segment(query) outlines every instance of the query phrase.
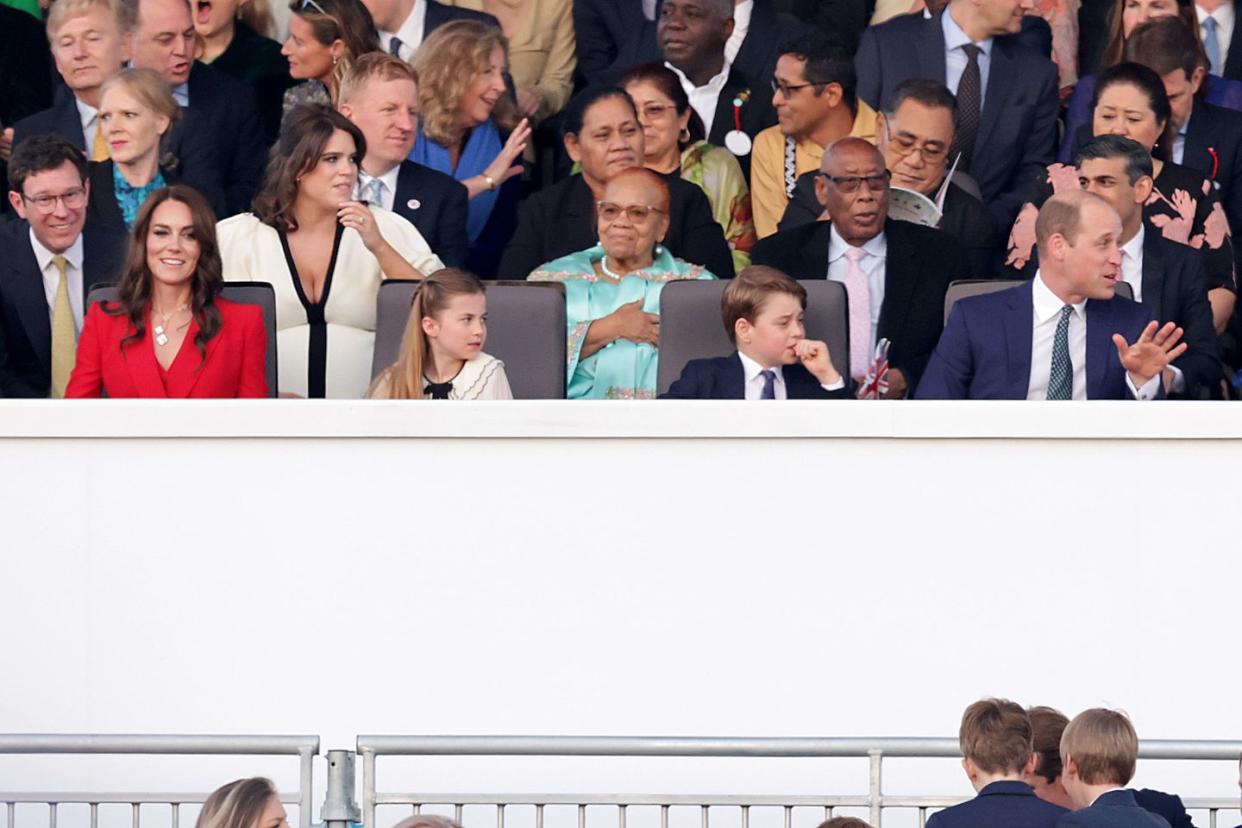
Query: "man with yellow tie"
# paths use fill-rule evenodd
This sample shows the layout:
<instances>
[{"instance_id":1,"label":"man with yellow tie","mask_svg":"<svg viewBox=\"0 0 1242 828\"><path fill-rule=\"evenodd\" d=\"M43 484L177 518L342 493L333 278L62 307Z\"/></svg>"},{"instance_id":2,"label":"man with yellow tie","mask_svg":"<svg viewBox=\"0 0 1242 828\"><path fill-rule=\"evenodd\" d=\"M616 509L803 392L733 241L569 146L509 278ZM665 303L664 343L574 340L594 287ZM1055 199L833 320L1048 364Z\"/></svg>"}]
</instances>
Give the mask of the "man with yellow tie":
<instances>
[{"instance_id":1,"label":"man with yellow tie","mask_svg":"<svg viewBox=\"0 0 1242 828\"><path fill-rule=\"evenodd\" d=\"M87 295L93 286L117 281L123 264L127 235L108 228L87 226L85 218L89 189L86 161L80 149L58 135L35 135L16 146L9 165L9 203L22 220L0 225L0 395L7 397L62 397L74 364L77 339L83 319Z\"/></svg>"}]
</instances>

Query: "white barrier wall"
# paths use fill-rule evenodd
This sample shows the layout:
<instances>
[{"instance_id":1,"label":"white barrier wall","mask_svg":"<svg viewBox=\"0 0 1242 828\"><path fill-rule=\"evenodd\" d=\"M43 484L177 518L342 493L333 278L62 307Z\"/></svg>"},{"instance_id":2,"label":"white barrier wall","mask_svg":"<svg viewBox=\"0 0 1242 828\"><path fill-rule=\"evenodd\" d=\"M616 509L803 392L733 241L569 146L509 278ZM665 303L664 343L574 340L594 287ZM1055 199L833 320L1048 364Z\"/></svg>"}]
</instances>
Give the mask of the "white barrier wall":
<instances>
[{"instance_id":1,"label":"white barrier wall","mask_svg":"<svg viewBox=\"0 0 1242 828\"><path fill-rule=\"evenodd\" d=\"M319 733L326 747L350 747L356 733L488 733L774 735L953 735L964 704L992 693L1071 712L1098 704L1124 707L1147 738L1238 738L1242 733L1238 527L1242 415L1225 404L684 403L512 404L65 402L0 402L0 528L5 562L0 584L0 732L194 732ZM1236 764L1141 774L1190 796L1233 796ZM465 787L515 790L528 783L553 790L534 764L510 764ZM816 777L774 764L779 780L747 766L747 790L805 789ZM924 793L970 792L951 764L907 783ZM54 763L9 766L7 784L59 784ZM423 787L453 788L460 762L419 765ZM722 783L705 770L690 777L697 791ZM562 764L557 781L572 783L577 769Z\"/></svg>"}]
</instances>

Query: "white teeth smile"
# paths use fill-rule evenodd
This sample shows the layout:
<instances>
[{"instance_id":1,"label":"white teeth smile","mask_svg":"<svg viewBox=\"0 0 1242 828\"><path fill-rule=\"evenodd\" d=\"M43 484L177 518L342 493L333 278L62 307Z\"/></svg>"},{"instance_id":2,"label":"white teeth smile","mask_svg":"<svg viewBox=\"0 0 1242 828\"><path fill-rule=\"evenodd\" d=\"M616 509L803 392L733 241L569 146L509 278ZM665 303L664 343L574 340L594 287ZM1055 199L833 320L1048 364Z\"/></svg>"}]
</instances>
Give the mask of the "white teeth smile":
<instances>
[{"instance_id":1,"label":"white teeth smile","mask_svg":"<svg viewBox=\"0 0 1242 828\"><path fill-rule=\"evenodd\" d=\"M178 259L160 259L161 263L165 264L166 266L173 267L178 267L184 265L185 261Z\"/></svg>"}]
</instances>

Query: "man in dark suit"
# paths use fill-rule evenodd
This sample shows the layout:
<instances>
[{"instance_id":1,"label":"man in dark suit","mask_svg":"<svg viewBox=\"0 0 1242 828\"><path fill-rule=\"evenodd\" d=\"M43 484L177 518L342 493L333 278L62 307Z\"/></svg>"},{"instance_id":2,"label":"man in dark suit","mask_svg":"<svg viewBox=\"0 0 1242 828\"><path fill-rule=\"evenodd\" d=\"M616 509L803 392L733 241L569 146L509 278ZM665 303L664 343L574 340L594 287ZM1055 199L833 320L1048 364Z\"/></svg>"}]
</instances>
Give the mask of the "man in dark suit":
<instances>
[{"instance_id":1,"label":"man in dark suit","mask_svg":"<svg viewBox=\"0 0 1242 828\"><path fill-rule=\"evenodd\" d=\"M426 37L437 27L453 20L475 20L499 28L499 24L494 16L473 10L448 6L434 0L364 0L364 4L370 12L378 32L382 49L389 54L408 62Z\"/></svg>"},{"instance_id":2,"label":"man in dark suit","mask_svg":"<svg viewBox=\"0 0 1242 828\"><path fill-rule=\"evenodd\" d=\"M351 67L341 84L339 110L362 131L366 140L367 152L361 166L356 197L398 213L413 224L446 266L464 268L468 247L466 226L468 209L467 188L453 177L407 160L414 143L418 119L418 92L414 72L407 63L389 55L374 53L361 56Z\"/></svg>"},{"instance_id":3,"label":"man in dark suit","mask_svg":"<svg viewBox=\"0 0 1242 828\"><path fill-rule=\"evenodd\" d=\"M953 115L954 101L952 94L938 81L927 79L910 79L897 87L890 110L878 114L877 141L892 177L891 185L921 194L934 202L942 188L954 135ZM990 215L979 198L951 179L944 195L941 218L935 227L956 238L967 251L970 278L990 279L996 277L1000 263L1000 239ZM815 172L798 177L793 197L778 227L782 230L818 220L823 210L815 195Z\"/></svg>"},{"instance_id":4,"label":"man in dark suit","mask_svg":"<svg viewBox=\"0 0 1242 828\"><path fill-rule=\"evenodd\" d=\"M217 149L224 199L224 216L247 211L263 180L267 146L253 88L195 59L196 33L187 0L119 0L122 4L127 43L133 66L156 70L166 79L183 110L198 114L208 127Z\"/></svg>"},{"instance_id":5,"label":"man in dark suit","mask_svg":"<svg viewBox=\"0 0 1242 828\"><path fill-rule=\"evenodd\" d=\"M93 286L117 280L121 271L127 238L124 233L85 225L86 205L89 194L85 161L79 148L56 135L39 135L19 145L11 159L8 201L21 219L0 225L0 395L10 397L63 396L74 362L77 334L81 329L87 295Z\"/></svg>"},{"instance_id":6,"label":"man in dark suit","mask_svg":"<svg viewBox=\"0 0 1242 828\"><path fill-rule=\"evenodd\" d=\"M709 143L727 148L737 156L744 172L748 177L751 142L760 131L777 123L776 114L772 104L770 81L748 77L737 64L731 65L726 57L725 49L733 30L733 0L664 0L657 30L661 58L677 75L694 109L702 120Z\"/></svg>"},{"instance_id":7,"label":"man in dark suit","mask_svg":"<svg viewBox=\"0 0 1242 828\"><path fill-rule=\"evenodd\" d=\"M1153 187L1150 153L1135 141L1119 136L1108 135L1092 139L1079 151L1076 162L1084 189L1101 196L1114 208L1122 221L1122 232L1118 242L1122 251L1121 278L1131 285L1135 300L1150 308L1154 317L1164 322L1172 322L1183 329L1187 351L1170 366L1165 381L1166 393L1196 399L1218 398L1222 371L1207 293L1206 277L1200 252L1145 230L1142 209Z\"/></svg>"},{"instance_id":8,"label":"man in dark suit","mask_svg":"<svg viewBox=\"0 0 1242 828\"><path fill-rule=\"evenodd\" d=\"M45 29L33 17L12 7L0 3L0 166L7 160L12 151L13 126L18 120L49 107L52 101L53 66Z\"/></svg>"},{"instance_id":9,"label":"man in dark suit","mask_svg":"<svg viewBox=\"0 0 1242 828\"><path fill-rule=\"evenodd\" d=\"M500 279L522 279L550 260L594 246L598 241L595 204L611 174L642 164L644 138L631 100L621 90L605 87L586 90L572 100L564 115L564 145L569 156L581 165L581 172L531 195L521 206L516 230L504 253L499 266ZM685 181L675 172L664 177L670 193L669 228L662 245L675 257L702 266L720 278L732 278L734 272L731 254L719 224L714 220L708 199L697 185Z\"/></svg>"},{"instance_id":10,"label":"man in dark suit","mask_svg":"<svg viewBox=\"0 0 1242 828\"><path fill-rule=\"evenodd\" d=\"M1013 701L992 698L979 701L969 706L963 715L959 733L963 767L977 794L975 798L932 814L927 821L927 828L1053 828L1067 809L1042 801L1023 779L1023 774L1034 760L1032 726L1026 711Z\"/></svg>"},{"instance_id":11,"label":"man in dark suit","mask_svg":"<svg viewBox=\"0 0 1242 828\"><path fill-rule=\"evenodd\" d=\"M960 154L959 169L970 174L978 183L984 201L995 217L997 227L1009 228L1025 200L1030 183L1054 157L1059 105L1057 71L1047 54L1036 53L1014 37L1021 31L1024 8L1030 8L1031 0L952 0L944 12L928 20L916 14L899 17L865 31L856 58L859 96L878 110L886 110L897 85L913 76L941 80L957 97L957 127L954 154Z\"/></svg>"},{"instance_id":12,"label":"man in dark suit","mask_svg":"<svg viewBox=\"0 0 1242 828\"><path fill-rule=\"evenodd\" d=\"M657 59L658 51L655 46L654 25L655 2L651 3L652 16L647 18L644 0L574 0L572 13L576 39L575 47L578 63L578 73L589 85L607 81L610 70L620 69ZM633 42L636 53L639 49L645 53L646 60L629 58L626 66L616 66L622 47ZM645 27L649 27L645 39L643 35Z\"/></svg>"},{"instance_id":13,"label":"man in dark suit","mask_svg":"<svg viewBox=\"0 0 1242 828\"><path fill-rule=\"evenodd\" d=\"M785 274L773 268L756 265L745 269L725 287L721 300L722 318L726 332L736 349L731 356L691 360L684 367L680 376L661 397L671 399L727 399L754 400L847 398L849 393L846 382L833 365L827 343L807 339L803 321L807 300L805 288Z\"/></svg>"},{"instance_id":14,"label":"man in dark suit","mask_svg":"<svg viewBox=\"0 0 1242 828\"><path fill-rule=\"evenodd\" d=\"M1160 329L1150 308L1114 295L1122 259L1118 241L1122 231L1120 218L1104 199L1081 190L1051 197L1040 210L1036 231L1041 265L1034 279L1017 287L956 302L917 391L920 399L1026 399L1030 400L1153 399L1164 397L1161 375L1187 348L1179 342L1182 331L1170 322Z\"/></svg>"},{"instance_id":15,"label":"man in dark suit","mask_svg":"<svg viewBox=\"0 0 1242 828\"><path fill-rule=\"evenodd\" d=\"M889 176L880 151L862 139L850 137L836 142L824 154L820 176L816 182L818 201L831 213L832 221L818 222L775 234L759 241L752 252L752 263L772 266L797 279L828 278L845 283L850 299L850 342L851 376L856 382L864 378L878 340L889 339L889 397L899 398L913 393L942 328L944 297L950 282L968 273L965 254L957 240L934 229L888 219Z\"/></svg>"},{"instance_id":16,"label":"man in dark suit","mask_svg":"<svg viewBox=\"0 0 1242 828\"><path fill-rule=\"evenodd\" d=\"M1134 792L1124 788L1133 777L1137 760L1138 740L1134 728L1126 715L1118 711L1096 708L1085 711L1074 718L1064 730L1061 745L1064 788L1077 809L1063 816L1058 824L1062 828L1169 828L1169 824L1164 818L1146 810L1137 803Z\"/></svg>"}]
</instances>

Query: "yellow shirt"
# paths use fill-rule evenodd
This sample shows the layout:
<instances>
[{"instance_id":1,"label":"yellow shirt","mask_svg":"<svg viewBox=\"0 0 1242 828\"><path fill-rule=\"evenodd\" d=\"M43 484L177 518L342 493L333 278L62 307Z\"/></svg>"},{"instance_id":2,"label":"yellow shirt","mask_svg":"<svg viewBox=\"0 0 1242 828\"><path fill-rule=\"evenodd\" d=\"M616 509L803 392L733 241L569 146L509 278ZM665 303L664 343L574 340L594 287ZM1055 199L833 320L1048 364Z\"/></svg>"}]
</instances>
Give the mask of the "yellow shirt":
<instances>
[{"instance_id":1,"label":"yellow shirt","mask_svg":"<svg viewBox=\"0 0 1242 828\"><path fill-rule=\"evenodd\" d=\"M754 139L751 162L751 196L754 225L758 238L763 238L776 232L787 205L785 169L785 138L777 125L761 131ZM807 172L819 169L824 148L808 138L795 144L795 178ZM874 144L876 139L876 112L860 98L856 103L856 115L850 136L862 138Z\"/></svg>"}]
</instances>

